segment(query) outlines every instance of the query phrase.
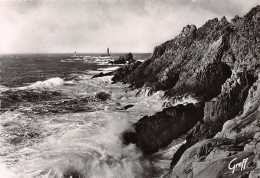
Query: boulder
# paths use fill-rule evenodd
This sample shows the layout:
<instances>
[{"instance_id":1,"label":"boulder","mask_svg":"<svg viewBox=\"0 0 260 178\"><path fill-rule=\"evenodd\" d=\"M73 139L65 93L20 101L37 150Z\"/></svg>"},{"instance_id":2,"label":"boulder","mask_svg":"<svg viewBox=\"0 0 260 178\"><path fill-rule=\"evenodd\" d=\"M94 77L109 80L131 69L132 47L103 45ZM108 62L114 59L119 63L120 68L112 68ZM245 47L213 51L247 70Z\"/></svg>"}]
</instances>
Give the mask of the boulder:
<instances>
[{"instance_id":1,"label":"boulder","mask_svg":"<svg viewBox=\"0 0 260 178\"><path fill-rule=\"evenodd\" d=\"M100 72L100 73L93 76L92 79L95 78L107 76L109 76L113 75L113 70L112 72L108 72L106 73Z\"/></svg>"},{"instance_id":2,"label":"boulder","mask_svg":"<svg viewBox=\"0 0 260 178\"><path fill-rule=\"evenodd\" d=\"M126 54L122 56L118 57L120 58L112 62L114 64L121 64L132 63L136 61L133 59L133 57L132 53L127 53L129 54Z\"/></svg>"},{"instance_id":3,"label":"boulder","mask_svg":"<svg viewBox=\"0 0 260 178\"><path fill-rule=\"evenodd\" d=\"M204 104L202 103L195 104L197 105L191 104L187 104L186 106L182 105L178 105L174 107L170 107L163 110L164 111L158 112L152 116L145 116L136 123L134 125L133 131L127 131L123 133L122 137L125 144L134 143L146 154L150 154L156 152L161 148L168 146L173 140L184 134L194 126L198 121L202 120L203 116L203 112Z\"/></svg>"}]
</instances>

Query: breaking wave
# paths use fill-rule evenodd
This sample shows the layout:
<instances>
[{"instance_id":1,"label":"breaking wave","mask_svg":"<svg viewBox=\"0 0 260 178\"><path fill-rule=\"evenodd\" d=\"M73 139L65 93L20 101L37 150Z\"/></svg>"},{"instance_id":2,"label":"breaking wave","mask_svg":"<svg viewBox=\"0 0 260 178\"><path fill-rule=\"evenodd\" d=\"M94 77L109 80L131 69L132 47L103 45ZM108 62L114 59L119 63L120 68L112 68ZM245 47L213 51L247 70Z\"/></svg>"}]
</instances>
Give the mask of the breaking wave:
<instances>
[{"instance_id":1,"label":"breaking wave","mask_svg":"<svg viewBox=\"0 0 260 178\"><path fill-rule=\"evenodd\" d=\"M114 178L115 177L147 177L149 173L150 165L148 161L144 159L138 148L134 145L124 146L121 141L120 135L125 129L129 127L128 114L124 113L105 112L97 111L99 112L84 114L72 114L60 116L54 116L42 118L37 122L29 123L30 128L29 130L24 122L29 122L31 118L25 118L21 115L15 117L6 113L1 123L6 125L5 129L9 129L9 134L13 135L18 131L10 128L21 126L21 133L22 145L27 145L28 148L18 147L14 145L10 142L8 148L11 152L9 160L14 161L16 154L20 157L17 163L17 168L13 173L10 169L4 168L9 175L17 174L18 177L44 177L52 178L75 177L87 178L102 177ZM41 124L41 132L34 141L37 143L32 144L33 140L23 137L22 131L25 129L29 132L33 132L43 120L44 124ZM14 122L18 122L13 126L9 124ZM1 134L6 132L1 130ZM29 142L32 146L28 147ZM14 148L16 153L12 152ZM10 131L16 132L13 134Z\"/></svg>"},{"instance_id":2,"label":"breaking wave","mask_svg":"<svg viewBox=\"0 0 260 178\"><path fill-rule=\"evenodd\" d=\"M38 81L28 86L18 87L17 89L23 90L28 89L38 89L47 88L51 88L59 86L62 86L64 84L64 80L58 77L54 77L56 78L51 78L44 81Z\"/></svg>"}]
</instances>

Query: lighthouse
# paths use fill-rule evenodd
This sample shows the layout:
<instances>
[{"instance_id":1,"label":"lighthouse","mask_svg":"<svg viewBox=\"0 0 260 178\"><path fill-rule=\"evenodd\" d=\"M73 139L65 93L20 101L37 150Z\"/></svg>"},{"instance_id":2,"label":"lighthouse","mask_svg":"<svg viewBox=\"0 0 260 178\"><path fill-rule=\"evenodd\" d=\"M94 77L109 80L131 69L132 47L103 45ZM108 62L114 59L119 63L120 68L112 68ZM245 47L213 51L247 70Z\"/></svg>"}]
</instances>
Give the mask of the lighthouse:
<instances>
[{"instance_id":1,"label":"lighthouse","mask_svg":"<svg viewBox=\"0 0 260 178\"><path fill-rule=\"evenodd\" d=\"M110 56L110 52L108 47L107 50L107 56Z\"/></svg>"}]
</instances>

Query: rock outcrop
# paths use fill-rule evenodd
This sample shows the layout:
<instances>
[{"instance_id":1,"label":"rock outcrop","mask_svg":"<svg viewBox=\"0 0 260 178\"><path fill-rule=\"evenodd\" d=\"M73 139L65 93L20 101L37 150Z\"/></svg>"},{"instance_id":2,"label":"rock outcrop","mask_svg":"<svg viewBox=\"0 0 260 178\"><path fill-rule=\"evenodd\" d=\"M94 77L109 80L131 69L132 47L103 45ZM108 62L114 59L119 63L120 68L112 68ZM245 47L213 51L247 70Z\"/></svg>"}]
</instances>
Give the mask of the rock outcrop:
<instances>
[{"instance_id":1,"label":"rock outcrop","mask_svg":"<svg viewBox=\"0 0 260 178\"><path fill-rule=\"evenodd\" d=\"M126 65L120 68L113 72L114 74L113 78L112 79L113 82L121 82L126 83L125 79L124 81L125 76L129 75L132 72L143 62L137 61L128 65Z\"/></svg>"},{"instance_id":2,"label":"rock outcrop","mask_svg":"<svg viewBox=\"0 0 260 178\"><path fill-rule=\"evenodd\" d=\"M254 82L254 77L246 72L242 72L234 75L223 84L221 94L215 98L205 103L204 114L203 122L195 127L188 133L187 140L187 144L192 145L200 140L213 137L221 130L224 123L228 120L232 119L237 115L243 110L243 106L247 96L249 88L251 87ZM214 125L214 127L211 126Z\"/></svg>"},{"instance_id":3,"label":"rock outcrop","mask_svg":"<svg viewBox=\"0 0 260 178\"><path fill-rule=\"evenodd\" d=\"M216 63L211 63L203 67L194 73L192 77L191 77L186 81L178 82L178 85L174 87L174 88L167 91L166 96L174 96L176 97L183 96L187 95L200 101L207 101L212 98L217 96L220 93L222 84L230 77L232 72L231 71L230 67L226 64L222 63L223 62L218 63L214 62Z\"/></svg>"},{"instance_id":4,"label":"rock outcrop","mask_svg":"<svg viewBox=\"0 0 260 178\"><path fill-rule=\"evenodd\" d=\"M175 139L184 134L194 126L197 122L202 120L203 116L203 111L204 105L203 103L199 103L195 105L194 104L182 105L178 105L174 107L170 107L163 110L163 111L159 112L152 116L146 116L142 118L136 123L134 125L134 131L128 131L124 132L123 137L125 144L132 143L137 144L145 154L150 154L156 152L161 148L165 147L171 143L173 139Z\"/></svg>"},{"instance_id":5,"label":"rock outcrop","mask_svg":"<svg viewBox=\"0 0 260 178\"><path fill-rule=\"evenodd\" d=\"M179 175L183 177L190 177L190 173L191 174L195 173L193 169L188 167L190 164L183 165L182 158L187 156L189 148L193 149L197 149L194 144L199 142L202 147L205 147L203 140L213 138L222 128L225 122L233 118L240 113L243 109L244 103L247 97L249 89L252 85L254 81L254 77L246 72L242 72L232 76L231 79L227 80L223 86L221 94L217 97L213 99L205 104L203 122L198 123L194 128L189 131L186 138L186 142L179 151L177 151L173 158L171 165L174 169L172 171L173 178ZM219 152L223 153L224 155L220 156L220 158L225 158L229 156L229 154L236 154L239 152L243 151L243 145L240 144L248 139L244 137L240 137L241 140L230 140L229 139L230 143L226 144L228 148L224 148L225 154L224 153L223 150L211 144L211 148L206 148L208 154L215 148ZM184 173L186 168L190 170L189 174ZM201 156L193 155L194 157L202 159ZM182 171L177 171L181 167ZM209 140L214 142L216 139ZM193 157L190 161L192 162ZM223 137L220 137L221 140ZM235 152L231 152L235 150ZM222 174L223 172L219 173Z\"/></svg>"},{"instance_id":6,"label":"rock outcrop","mask_svg":"<svg viewBox=\"0 0 260 178\"><path fill-rule=\"evenodd\" d=\"M92 79L95 78L101 77L110 76L114 74L113 70L112 72L108 72L106 73L100 72L100 73L93 76Z\"/></svg>"},{"instance_id":7,"label":"rock outcrop","mask_svg":"<svg viewBox=\"0 0 260 178\"><path fill-rule=\"evenodd\" d=\"M129 54L126 54L122 56L121 56L116 60L111 63L115 64L121 64L132 63L136 61L133 59L133 57L132 53L127 53Z\"/></svg>"}]
</instances>

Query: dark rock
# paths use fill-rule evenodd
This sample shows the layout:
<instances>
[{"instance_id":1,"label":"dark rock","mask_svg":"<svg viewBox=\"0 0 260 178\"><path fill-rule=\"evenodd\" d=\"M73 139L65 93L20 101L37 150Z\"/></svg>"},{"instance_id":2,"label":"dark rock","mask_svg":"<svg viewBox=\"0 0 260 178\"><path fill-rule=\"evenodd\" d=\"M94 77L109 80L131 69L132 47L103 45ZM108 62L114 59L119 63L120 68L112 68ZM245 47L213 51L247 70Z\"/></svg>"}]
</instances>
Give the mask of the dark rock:
<instances>
[{"instance_id":1,"label":"dark rock","mask_svg":"<svg viewBox=\"0 0 260 178\"><path fill-rule=\"evenodd\" d=\"M128 105L127 105L120 109L122 110L126 110L134 106L135 105L130 104Z\"/></svg>"},{"instance_id":2,"label":"dark rock","mask_svg":"<svg viewBox=\"0 0 260 178\"><path fill-rule=\"evenodd\" d=\"M198 100L203 101L207 101L212 98L217 96L220 93L222 84L231 76L231 70L229 66L223 63L218 63L214 62L202 67L201 69L194 73L195 74L186 81L182 81L178 82L178 85L177 85L167 92L166 91L166 96L176 96L174 97L180 96L189 95Z\"/></svg>"},{"instance_id":3,"label":"dark rock","mask_svg":"<svg viewBox=\"0 0 260 178\"><path fill-rule=\"evenodd\" d=\"M109 76L113 75L113 72L104 73L102 72L98 74L97 74L92 77L92 79L95 78L107 76Z\"/></svg>"},{"instance_id":4,"label":"dark rock","mask_svg":"<svg viewBox=\"0 0 260 178\"><path fill-rule=\"evenodd\" d=\"M96 94L96 98L101 100L105 101L111 98L111 94L103 91L101 91Z\"/></svg>"},{"instance_id":5,"label":"dark rock","mask_svg":"<svg viewBox=\"0 0 260 178\"><path fill-rule=\"evenodd\" d=\"M132 53L127 53L129 54L126 54L122 56L118 57L120 58L112 62L114 64L123 64L130 63L128 64L135 62L135 59L134 61Z\"/></svg>"},{"instance_id":6,"label":"dark rock","mask_svg":"<svg viewBox=\"0 0 260 178\"><path fill-rule=\"evenodd\" d=\"M164 53L165 52L168 41L160 45L155 47L153 52L151 58L155 59L161 57Z\"/></svg>"},{"instance_id":7,"label":"dark rock","mask_svg":"<svg viewBox=\"0 0 260 178\"><path fill-rule=\"evenodd\" d=\"M134 131L127 131L123 133L123 137L124 143L134 143L138 145L145 154L150 154L156 152L161 148L165 147L171 143L173 139L177 138L183 134L184 134L194 126L197 122L203 118L203 110L204 104L199 103L195 105L191 104L187 104L186 106L178 105L174 107L170 107L163 110L163 111L159 112L152 116L145 116L138 121L138 122L134 124Z\"/></svg>"},{"instance_id":8,"label":"dark rock","mask_svg":"<svg viewBox=\"0 0 260 178\"><path fill-rule=\"evenodd\" d=\"M115 71L114 72L114 77L112 79L113 82L125 82L124 77L125 79L125 75L126 76L137 68L141 63L140 61L137 61L128 65L126 65L120 68Z\"/></svg>"}]
</instances>

